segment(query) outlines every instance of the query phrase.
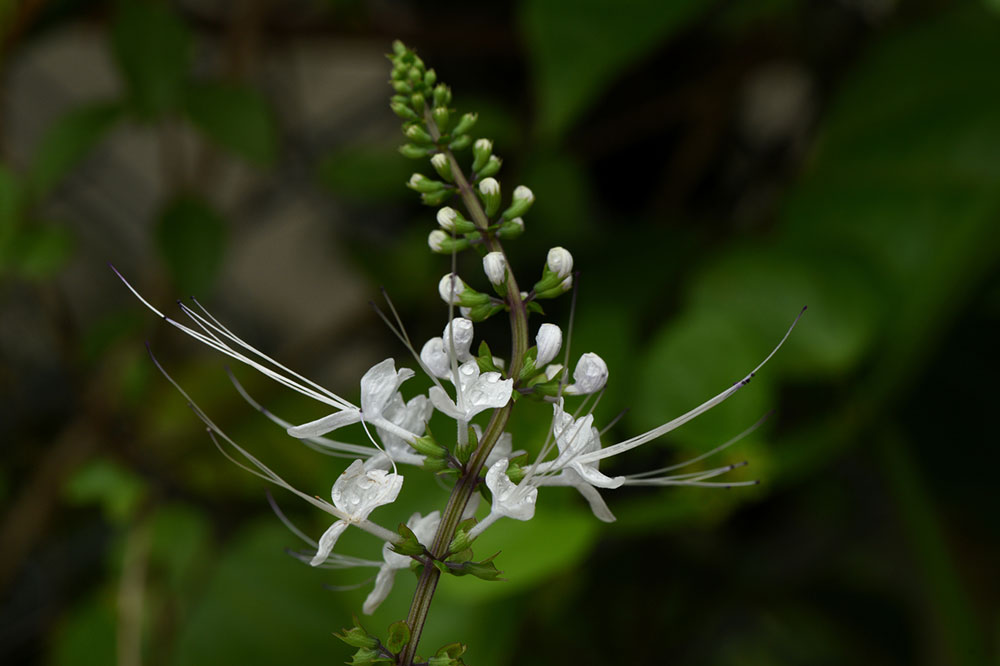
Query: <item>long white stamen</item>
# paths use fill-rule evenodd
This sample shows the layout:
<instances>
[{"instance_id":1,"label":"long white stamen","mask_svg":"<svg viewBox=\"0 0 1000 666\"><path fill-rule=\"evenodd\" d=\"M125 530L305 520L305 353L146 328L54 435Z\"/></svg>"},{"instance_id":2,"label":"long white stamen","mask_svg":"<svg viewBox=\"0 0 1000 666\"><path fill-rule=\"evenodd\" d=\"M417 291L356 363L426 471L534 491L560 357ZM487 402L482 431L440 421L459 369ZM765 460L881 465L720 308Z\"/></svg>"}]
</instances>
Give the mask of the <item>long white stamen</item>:
<instances>
[{"instance_id":1,"label":"long white stamen","mask_svg":"<svg viewBox=\"0 0 1000 666\"><path fill-rule=\"evenodd\" d=\"M747 385L755 375L773 356L785 342L805 311L805 306L800 312L779 342L760 364L741 380L731 387L686 413L662 425L647 432L619 443L580 457L580 462L592 462L604 459L630 450L659 437L673 430L723 402L743 387Z\"/></svg>"}]
</instances>

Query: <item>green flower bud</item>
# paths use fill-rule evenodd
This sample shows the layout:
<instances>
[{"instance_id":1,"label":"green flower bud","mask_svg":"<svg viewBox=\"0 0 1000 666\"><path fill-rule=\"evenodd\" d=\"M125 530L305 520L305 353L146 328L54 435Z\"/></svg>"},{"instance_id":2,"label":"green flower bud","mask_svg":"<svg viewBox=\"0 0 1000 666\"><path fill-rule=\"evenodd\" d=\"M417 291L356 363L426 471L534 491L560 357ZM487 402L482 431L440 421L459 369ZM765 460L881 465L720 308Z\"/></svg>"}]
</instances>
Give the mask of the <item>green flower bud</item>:
<instances>
[{"instance_id":1,"label":"green flower bud","mask_svg":"<svg viewBox=\"0 0 1000 666\"><path fill-rule=\"evenodd\" d=\"M451 141L449 148L454 151L462 150L468 147L471 142L471 137L467 134L462 134Z\"/></svg>"},{"instance_id":2,"label":"green flower bud","mask_svg":"<svg viewBox=\"0 0 1000 666\"><path fill-rule=\"evenodd\" d=\"M497 233L497 234L502 240L507 240L516 238L523 234L525 228L523 219L519 217L502 222Z\"/></svg>"},{"instance_id":3,"label":"green flower bud","mask_svg":"<svg viewBox=\"0 0 1000 666\"><path fill-rule=\"evenodd\" d=\"M427 457L438 458L443 458L448 451L443 447L435 442L433 436L425 435L425 436L416 438L410 445L417 452Z\"/></svg>"},{"instance_id":4,"label":"green flower bud","mask_svg":"<svg viewBox=\"0 0 1000 666\"><path fill-rule=\"evenodd\" d=\"M453 176L450 162L444 153L436 153L430 159L432 166L441 178L449 182L453 182Z\"/></svg>"},{"instance_id":5,"label":"green flower bud","mask_svg":"<svg viewBox=\"0 0 1000 666\"><path fill-rule=\"evenodd\" d=\"M465 316L473 322L481 322L504 310L504 306L496 303L488 302L485 303L469 306L469 313ZM486 296L484 293L482 296Z\"/></svg>"},{"instance_id":6,"label":"green flower bud","mask_svg":"<svg viewBox=\"0 0 1000 666\"><path fill-rule=\"evenodd\" d=\"M434 107L448 106L451 103L452 95L450 88L442 83L440 83L435 86L433 93Z\"/></svg>"},{"instance_id":7,"label":"green flower bud","mask_svg":"<svg viewBox=\"0 0 1000 666\"><path fill-rule=\"evenodd\" d=\"M493 145L489 139L482 138L477 140L473 145L473 154L474 158L472 166L473 172L479 172L486 164L492 153Z\"/></svg>"},{"instance_id":8,"label":"green flower bud","mask_svg":"<svg viewBox=\"0 0 1000 666\"><path fill-rule=\"evenodd\" d=\"M424 84L429 87L433 86L436 81L436 73L434 69L430 69L425 72L424 77Z\"/></svg>"},{"instance_id":9,"label":"green flower bud","mask_svg":"<svg viewBox=\"0 0 1000 666\"><path fill-rule=\"evenodd\" d=\"M412 159L422 159L435 150L432 146L417 146L413 144L405 144L399 148L399 152L405 157Z\"/></svg>"},{"instance_id":10,"label":"green flower bud","mask_svg":"<svg viewBox=\"0 0 1000 666\"><path fill-rule=\"evenodd\" d=\"M423 95L419 93L414 93L410 98L410 102L415 111L419 114L423 112L425 105L425 99Z\"/></svg>"},{"instance_id":11,"label":"green flower bud","mask_svg":"<svg viewBox=\"0 0 1000 666\"><path fill-rule=\"evenodd\" d=\"M460 118L453 131L453 133L457 135L469 132L475 124L478 118L478 114L470 112L465 114Z\"/></svg>"},{"instance_id":12,"label":"green flower bud","mask_svg":"<svg viewBox=\"0 0 1000 666\"><path fill-rule=\"evenodd\" d=\"M430 179L419 173L414 173L407 183L407 187L421 193L429 193L438 192L445 188L445 184L439 181Z\"/></svg>"},{"instance_id":13,"label":"green flower bud","mask_svg":"<svg viewBox=\"0 0 1000 666\"><path fill-rule=\"evenodd\" d=\"M422 127L418 124L414 123L407 126L404 133L409 140L417 144L431 144L433 140L430 134Z\"/></svg>"},{"instance_id":14,"label":"green flower bud","mask_svg":"<svg viewBox=\"0 0 1000 666\"><path fill-rule=\"evenodd\" d=\"M474 232L477 230L474 223L465 219L454 209L450 207L442 207L437 214L437 222L442 229L459 234L466 234Z\"/></svg>"},{"instance_id":15,"label":"green flower bud","mask_svg":"<svg viewBox=\"0 0 1000 666\"><path fill-rule=\"evenodd\" d=\"M423 75L419 68L415 67L411 67L407 74L407 78L411 85L422 83L423 79Z\"/></svg>"},{"instance_id":16,"label":"green flower bud","mask_svg":"<svg viewBox=\"0 0 1000 666\"><path fill-rule=\"evenodd\" d=\"M405 45L402 41L398 39L393 41L392 46L394 54L398 57L400 57L407 53L407 49Z\"/></svg>"},{"instance_id":17,"label":"green flower bud","mask_svg":"<svg viewBox=\"0 0 1000 666\"><path fill-rule=\"evenodd\" d=\"M393 89L398 93L403 94L413 93L413 88L408 82L400 80L401 81L393 81L392 84Z\"/></svg>"},{"instance_id":18,"label":"green flower bud","mask_svg":"<svg viewBox=\"0 0 1000 666\"><path fill-rule=\"evenodd\" d=\"M446 134L450 118L450 113L447 107L435 107L432 112L432 116L435 123L441 134Z\"/></svg>"},{"instance_id":19,"label":"green flower bud","mask_svg":"<svg viewBox=\"0 0 1000 666\"><path fill-rule=\"evenodd\" d=\"M483 202L486 214L489 217L494 216L499 208L501 198L500 185L494 178L490 177L482 180L479 184L479 191L480 197Z\"/></svg>"},{"instance_id":20,"label":"green flower bud","mask_svg":"<svg viewBox=\"0 0 1000 666\"><path fill-rule=\"evenodd\" d=\"M488 177L496 175L499 171L502 163L502 159L492 154L485 165L481 169L477 171L477 176L482 177Z\"/></svg>"},{"instance_id":21,"label":"green flower bud","mask_svg":"<svg viewBox=\"0 0 1000 666\"><path fill-rule=\"evenodd\" d=\"M374 649L378 644L378 640L369 634L360 626L356 626L345 630L338 634L333 634L338 638L352 647L367 649Z\"/></svg>"},{"instance_id":22,"label":"green flower bud","mask_svg":"<svg viewBox=\"0 0 1000 666\"><path fill-rule=\"evenodd\" d=\"M463 251L469 247L470 241L463 237L453 238L446 232L440 229L436 229L430 232L428 239L428 244L431 250L436 253L447 254L454 252Z\"/></svg>"},{"instance_id":23,"label":"green flower bud","mask_svg":"<svg viewBox=\"0 0 1000 666\"><path fill-rule=\"evenodd\" d=\"M526 213L530 208L534 201L534 196L531 190L525 186L521 185L516 188L513 193L513 200L510 206L503 212L502 217L505 220L516 218Z\"/></svg>"},{"instance_id":24,"label":"green flower bud","mask_svg":"<svg viewBox=\"0 0 1000 666\"><path fill-rule=\"evenodd\" d=\"M391 110L399 117L405 120L418 120L419 116L411 109L403 103L395 102L390 104Z\"/></svg>"},{"instance_id":25,"label":"green flower bud","mask_svg":"<svg viewBox=\"0 0 1000 666\"><path fill-rule=\"evenodd\" d=\"M439 206L453 196L453 189L443 189L436 192L421 193L421 201L424 205L431 206Z\"/></svg>"}]
</instances>

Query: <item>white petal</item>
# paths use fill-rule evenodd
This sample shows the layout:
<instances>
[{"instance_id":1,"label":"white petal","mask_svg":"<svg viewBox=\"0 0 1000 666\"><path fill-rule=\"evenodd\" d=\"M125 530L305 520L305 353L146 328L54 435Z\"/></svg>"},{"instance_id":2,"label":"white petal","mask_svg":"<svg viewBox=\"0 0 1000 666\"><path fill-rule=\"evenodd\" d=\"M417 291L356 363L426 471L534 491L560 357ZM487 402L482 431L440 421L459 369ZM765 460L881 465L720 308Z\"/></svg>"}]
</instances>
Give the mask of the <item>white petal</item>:
<instances>
[{"instance_id":1,"label":"white petal","mask_svg":"<svg viewBox=\"0 0 1000 666\"><path fill-rule=\"evenodd\" d=\"M507 459L501 459L488 470L486 477L486 484L493 496L491 512L497 514L524 521L530 520L534 515L537 490L534 486L520 486L514 483L508 478L506 473L509 462Z\"/></svg>"},{"instance_id":2,"label":"white petal","mask_svg":"<svg viewBox=\"0 0 1000 666\"><path fill-rule=\"evenodd\" d=\"M502 380L500 374L496 372L488 372L482 374L463 395L467 413L467 419L487 409L504 407L510 399L513 386L513 379Z\"/></svg>"},{"instance_id":3,"label":"white petal","mask_svg":"<svg viewBox=\"0 0 1000 666\"><path fill-rule=\"evenodd\" d=\"M456 358L460 363L468 361L472 358L470 350L474 335L473 324L471 320L462 317L460 318L455 318L443 329L442 338L445 352L450 355L453 343L456 354Z\"/></svg>"},{"instance_id":4,"label":"white petal","mask_svg":"<svg viewBox=\"0 0 1000 666\"><path fill-rule=\"evenodd\" d=\"M366 420L374 419L380 416L382 411L403 382L413 376L413 371L404 367L397 373L393 359L389 358L377 364L367 371L361 380L361 409Z\"/></svg>"},{"instance_id":5,"label":"white petal","mask_svg":"<svg viewBox=\"0 0 1000 666\"><path fill-rule=\"evenodd\" d=\"M572 470L576 473L587 483L593 486L612 489L622 486L625 480L624 476L612 477L608 477L597 470L596 466L577 463L572 465Z\"/></svg>"},{"instance_id":6,"label":"white petal","mask_svg":"<svg viewBox=\"0 0 1000 666\"><path fill-rule=\"evenodd\" d=\"M442 388L435 386L430 388L429 393L429 397L431 402L436 409L452 418L459 419L464 418L464 412L460 411L454 402Z\"/></svg>"},{"instance_id":7,"label":"white petal","mask_svg":"<svg viewBox=\"0 0 1000 666\"><path fill-rule=\"evenodd\" d=\"M375 580L374 587L364 602L362 610L364 614L371 615L387 597L393 586L396 569L385 565L380 568Z\"/></svg>"},{"instance_id":8,"label":"white petal","mask_svg":"<svg viewBox=\"0 0 1000 666\"><path fill-rule=\"evenodd\" d=\"M442 379L447 378L451 375L450 361L449 356L445 349L443 338L438 337L427 340L420 353L420 357L429 372L434 376Z\"/></svg>"},{"instance_id":9,"label":"white petal","mask_svg":"<svg viewBox=\"0 0 1000 666\"><path fill-rule=\"evenodd\" d=\"M310 562L311 566L317 566L325 561L330 554L340 536L348 526L347 522L340 520L331 525L323 534L319 540L317 553Z\"/></svg>"},{"instance_id":10,"label":"white petal","mask_svg":"<svg viewBox=\"0 0 1000 666\"><path fill-rule=\"evenodd\" d=\"M566 393L581 395L595 393L604 387L608 378L608 369L606 364L597 354L587 352L581 356L573 373L574 383L566 388Z\"/></svg>"},{"instance_id":11,"label":"white petal","mask_svg":"<svg viewBox=\"0 0 1000 666\"><path fill-rule=\"evenodd\" d=\"M403 480L401 475L387 472L379 469L365 469L361 460L355 460L335 482L332 491L332 498L334 506L348 514L353 522L359 522L365 519L376 507L390 503L396 499L401 488Z\"/></svg>"},{"instance_id":12,"label":"white petal","mask_svg":"<svg viewBox=\"0 0 1000 666\"><path fill-rule=\"evenodd\" d=\"M584 483L575 486L580 493L588 502L595 516L600 520L604 522L613 522L617 519L610 510L600 494L595 488L588 484Z\"/></svg>"},{"instance_id":13,"label":"white petal","mask_svg":"<svg viewBox=\"0 0 1000 666\"><path fill-rule=\"evenodd\" d=\"M536 336L537 352L536 367L543 367L552 361L558 353L561 347L562 341L562 333L559 327L550 323L543 323L540 328Z\"/></svg>"},{"instance_id":14,"label":"white petal","mask_svg":"<svg viewBox=\"0 0 1000 666\"><path fill-rule=\"evenodd\" d=\"M343 410L326 416L311 422L287 428L287 433L291 436L297 438L303 438L318 437L350 424L361 422L361 412L356 410Z\"/></svg>"}]
</instances>

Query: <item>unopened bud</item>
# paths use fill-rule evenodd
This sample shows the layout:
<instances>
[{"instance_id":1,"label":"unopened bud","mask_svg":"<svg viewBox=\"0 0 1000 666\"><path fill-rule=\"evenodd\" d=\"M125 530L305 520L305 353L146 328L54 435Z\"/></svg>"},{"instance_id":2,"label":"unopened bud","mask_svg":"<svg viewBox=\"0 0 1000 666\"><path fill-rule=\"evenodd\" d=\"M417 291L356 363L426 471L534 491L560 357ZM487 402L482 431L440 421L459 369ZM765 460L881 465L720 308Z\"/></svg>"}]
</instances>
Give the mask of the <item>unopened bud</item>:
<instances>
[{"instance_id":1,"label":"unopened bud","mask_svg":"<svg viewBox=\"0 0 1000 666\"><path fill-rule=\"evenodd\" d=\"M503 285L507 277L507 264L506 259L503 253L498 251L494 251L487 254L483 257L483 263L484 271L490 282L494 285L498 286Z\"/></svg>"},{"instance_id":2,"label":"unopened bud","mask_svg":"<svg viewBox=\"0 0 1000 666\"><path fill-rule=\"evenodd\" d=\"M399 152L405 157L412 159L418 159L423 158L435 149L429 146L419 146L407 143L399 148Z\"/></svg>"},{"instance_id":3,"label":"unopened bud","mask_svg":"<svg viewBox=\"0 0 1000 666\"><path fill-rule=\"evenodd\" d=\"M520 216L524 214L529 210L533 203L535 198L532 191L526 186L520 185L513 191L513 200L510 206L506 209L502 215L503 219L512 219Z\"/></svg>"},{"instance_id":4,"label":"unopened bud","mask_svg":"<svg viewBox=\"0 0 1000 666\"><path fill-rule=\"evenodd\" d=\"M485 165L477 173L478 176L483 177L495 176L499 171L503 161L495 155L491 155Z\"/></svg>"},{"instance_id":5,"label":"unopened bud","mask_svg":"<svg viewBox=\"0 0 1000 666\"><path fill-rule=\"evenodd\" d=\"M549 323L545 323L541 325L536 336L537 352L537 356L535 362L536 367L541 367L546 365L552 361L558 353L561 347L562 341L562 333L560 328L556 325Z\"/></svg>"},{"instance_id":6,"label":"unopened bud","mask_svg":"<svg viewBox=\"0 0 1000 666\"><path fill-rule=\"evenodd\" d=\"M439 131L443 134L447 132L447 130L450 118L450 113L447 107L443 106L433 109L432 114L433 119Z\"/></svg>"},{"instance_id":7,"label":"unopened bud","mask_svg":"<svg viewBox=\"0 0 1000 666\"><path fill-rule=\"evenodd\" d=\"M422 127L418 124L411 124L406 129L404 133L408 139L418 144L428 144L433 142L431 135Z\"/></svg>"},{"instance_id":8,"label":"unopened bud","mask_svg":"<svg viewBox=\"0 0 1000 666\"><path fill-rule=\"evenodd\" d=\"M500 227L497 234L502 240L507 240L516 238L523 234L525 227L523 219L519 217L501 223Z\"/></svg>"},{"instance_id":9,"label":"unopened bud","mask_svg":"<svg viewBox=\"0 0 1000 666\"><path fill-rule=\"evenodd\" d=\"M444 83L436 85L433 92L434 106L435 107L447 106L451 102L452 96L450 89Z\"/></svg>"},{"instance_id":10,"label":"unopened bud","mask_svg":"<svg viewBox=\"0 0 1000 666\"><path fill-rule=\"evenodd\" d=\"M466 113L461 117L456 125L453 129L453 134L457 135L467 133L475 124L478 118L477 113Z\"/></svg>"},{"instance_id":11,"label":"unopened bud","mask_svg":"<svg viewBox=\"0 0 1000 666\"><path fill-rule=\"evenodd\" d=\"M436 73L434 69L430 69L425 72L424 77L424 84L429 87L434 85L436 81Z\"/></svg>"},{"instance_id":12,"label":"unopened bud","mask_svg":"<svg viewBox=\"0 0 1000 666\"><path fill-rule=\"evenodd\" d=\"M482 138L475 141L473 145L473 154L474 158L472 168L473 172L478 172L486 165L488 160L492 153L493 145L489 139Z\"/></svg>"},{"instance_id":13,"label":"unopened bud","mask_svg":"<svg viewBox=\"0 0 1000 666\"><path fill-rule=\"evenodd\" d=\"M447 303L453 305L459 305L461 301L461 296L468 288L466 284L455 274L449 273L442 278L439 282L439 296Z\"/></svg>"},{"instance_id":14,"label":"unopened bud","mask_svg":"<svg viewBox=\"0 0 1000 666\"><path fill-rule=\"evenodd\" d=\"M445 350L450 356L453 352L456 359L460 364L473 358L470 351L474 335L473 322L466 318L456 317L444 329L442 335Z\"/></svg>"},{"instance_id":15,"label":"unopened bud","mask_svg":"<svg viewBox=\"0 0 1000 666\"><path fill-rule=\"evenodd\" d=\"M416 191L423 193L440 192L445 186L443 182L430 179L419 173L414 173L407 183L408 187Z\"/></svg>"},{"instance_id":16,"label":"unopened bud","mask_svg":"<svg viewBox=\"0 0 1000 666\"><path fill-rule=\"evenodd\" d=\"M573 258L569 251L561 247L556 247L549 250L547 257L546 265L549 271L556 274L560 279L564 279L571 274L573 267Z\"/></svg>"},{"instance_id":17,"label":"unopened bud","mask_svg":"<svg viewBox=\"0 0 1000 666\"><path fill-rule=\"evenodd\" d=\"M491 177L482 180L479 185L479 190L483 201L486 215L491 218L498 210L501 196L499 182Z\"/></svg>"},{"instance_id":18,"label":"unopened bud","mask_svg":"<svg viewBox=\"0 0 1000 666\"><path fill-rule=\"evenodd\" d=\"M443 246L451 237L444 231L440 229L432 230L428 237L428 244L431 250L439 253L444 251Z\"/></svg>"},{"instance_id":19,"label":"unopened bud","mask_svg":"<svg viewBox=\"0 0 1000 666\"><path fill-rule=\"evenodd\" d=\"M451 141L449 148L454 151L462 150L468 147L471 142L471 137L467 134L461 134Z\"/></svg>"},{"instance_id":20,"label":"unopened bud","mask_svg":"<svg viewBox=\"0 0 1000 666\"><path fill-rule=\"evenodd\" d=\"M394 101L390 105L391 110L399 117L405 120L418 120L418 115L404 103Z\"/></svg>"},{"instance_id":21,"label":"unopened bud","mask_svg":"<svg viewBox=\"0 0 1000 666\"><path fill-rule=\"evenodd\" d=\"M440 177L449 182L453 180L453 177L450 162L444 153L436 153L431 158L431 164Z\"/></svg>"},{"instance_id":22,"label":"unopened bud","mask_svg":"<svg viewBox=\"0 0 1000 666\"><path fill-rule=\"evenodd\" d=\"M455 223L459 216L456 210L450 207L442 207L437 213L436 219L440 227L445 230L450 232L455 230Z\"/></svg>"}]
</instances>

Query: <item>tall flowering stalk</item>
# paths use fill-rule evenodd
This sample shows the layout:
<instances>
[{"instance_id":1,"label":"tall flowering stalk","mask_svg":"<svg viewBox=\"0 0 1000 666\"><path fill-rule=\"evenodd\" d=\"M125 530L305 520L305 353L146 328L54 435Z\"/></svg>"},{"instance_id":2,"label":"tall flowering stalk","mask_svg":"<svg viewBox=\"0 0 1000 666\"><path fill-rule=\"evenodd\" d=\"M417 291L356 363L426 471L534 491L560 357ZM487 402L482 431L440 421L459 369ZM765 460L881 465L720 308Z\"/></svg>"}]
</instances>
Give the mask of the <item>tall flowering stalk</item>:
<instances>
[{"instance_id":1,"label":"tall flowering stalk","mask_svg":"<svg viewBox=\"0 0 1000 666\"><path fill-rule=\"evenodd\" d=\"M798 317L772 352L745 377L690 411L642 434L605 447L591 410L608 382L609 370L603 359L590 351L579 356L571 373L568 348L562 364L555 362L563 347L563 332L555 323L541 323L532 338L529 317L543 313L538 302L559 297L574 288L573 255L563 247L552 247L531 290L521 290L502 244L524 233L524 218L536 198L529 188L518 184L506 201L497 175L502 163L488 138L473 139L476 113L455 114L451 92L411 49L396 41L391 59L392 110L403 119L404 157L429 161L434 175L415 173L407 183L426 205L437 208L437 228L428 234L430 250L452 257L452 269L438 283L439 294L448 307L448 321L440 337L433 337L417 351L399 322L385 318L433 384L427 394L404 399L401 386L415 373L387 358L371 368L360 380L361 402L358 406L273 360L231 332L196 301L180 306L190 325L168 318L129 286L139 299L167 322L209 346L260 371L280 383L328 406L332 413L306 424L291 424L261 407L236 383L241 395L292 436L318 451L354 459L333 484L330 503L293 487L226 435L188 398L222 453L248 471L295 494L336 518L316 542L286 522L313 550L298 556L312 566L328 568L377 567L374 588L362 608L369 615L389 595L397 571L412 567L419 576L407 618L391 625L383 640L355 624L339 637L358 649L352 664L461 665L465 645L447 644L426 660L415 655L440 575L470 575L495 581L499 573L490 558L477 562L471 549L477 537L499 519L531 520L541 488L569 485L582 495L599 521L616 520L601 493L629 485L738 486L757 482L714 480L739 465L678 472L738 441L745 433L686 463L635 474L610 477L599 470L601 461L651 442L715 406L742 389L787 339ZM368 519L379 507L396 501L404 481L399 465L422 468L454 483L445 508L416 514L394 532ZM551 405L552 421L545 442L528 443L536 455L514 451L507 425L518 400L542 401ZM474 351L474 325L503 312L510 322L511 348L508 360L497 358L484 342ZM371 561L335 552L339 536L352 525L380 539L383 559ZM484 291L480 291L456 274L456 254L475 251L482 260ZM426 427L435 409L456 422L454 439L437 440ZM369 443L350 443L331 438L330 433L360 424ZM489 510L481 520L475 519L479 492L490 498ZM585 399L575 411L568 410L566 400Z\"/></svg>"}]
</instances>

